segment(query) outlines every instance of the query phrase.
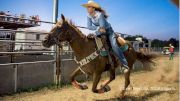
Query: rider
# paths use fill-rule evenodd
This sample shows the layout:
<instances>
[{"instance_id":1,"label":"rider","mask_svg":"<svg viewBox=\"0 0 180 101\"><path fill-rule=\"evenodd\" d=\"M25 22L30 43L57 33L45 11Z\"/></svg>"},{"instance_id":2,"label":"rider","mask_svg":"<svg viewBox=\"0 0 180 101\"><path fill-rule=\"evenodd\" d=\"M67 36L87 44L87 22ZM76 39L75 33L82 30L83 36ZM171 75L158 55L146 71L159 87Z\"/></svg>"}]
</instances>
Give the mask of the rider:
<instances>
[{"instance_id":1,"label":"rider","mask_svg":"<svg viewBox=\"0 0 180 101\"><path fill-rule=\"evenodd\" d=\"M125 45L126 42L125 41L122 37L118 36L118 39L116 36L116 35L113 30L110 24L110 23L107 22L108 15L106 14L105 10L102 9L100 5L95 2L91 0L89 0L87 4L85 4L81 5L88 9L87 10L89 14L87 18L88 23L87 24L89 30L95 30L95 32L96 36L105 35L108 37L113 51L115 54L116 55L117 55L123 66L124 72L128 72L129 70L128 63L123 53L123 52L116 41L116 37L117 39L121 46ZM94 34L89 34L88 37L90 37L94 36Z\"/></svg>"}]
</instances>

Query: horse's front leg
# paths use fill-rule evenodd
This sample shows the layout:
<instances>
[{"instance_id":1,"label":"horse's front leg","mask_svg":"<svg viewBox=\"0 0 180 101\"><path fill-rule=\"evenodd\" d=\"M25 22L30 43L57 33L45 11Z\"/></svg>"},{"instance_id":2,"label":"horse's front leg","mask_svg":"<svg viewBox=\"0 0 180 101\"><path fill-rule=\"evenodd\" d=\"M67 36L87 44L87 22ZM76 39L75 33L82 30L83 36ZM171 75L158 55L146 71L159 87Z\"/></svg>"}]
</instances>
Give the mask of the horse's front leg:
<instances>
[{"instance_id":1,"label":"horse's front leg","mask_svg":"<svg viewBox=\"0 0 180 101\"><path fill-rule=\"evenodd\" d=\"M104 92L100 89L97 89L97 86L99 82L101 77L101 73L94 73L93 76L93 82L92 91L95 93L102 93Z\"/></svg>"},{"instance_id":2,"label":"horse's front leg","mask_svg":"<svg viewBox=\"0 0 180 101\"><path fill-rule=\"evenodd\" d=\"M70 81L71 79L71 84L75 87L82 90L88 89L87 85L84 85L83 83L83 85L77 82L75 79L76 76L81 74L82 73L79 69L78 67L71 75L70 78L71 78Z\"/></svg>"},{"instance_id":3,"label":"horse's front leg","mask_svg":"<svg viewBox=\"0 0 180 101\"><path fill-rule=\"evenodd\" d=\"M108 90L106 91L110 91L111 90L109 86L107 85L115 79L115 69L110 69L109 71L110 75L110 79L108 80L106 80L102 83L101 88L106 87L104 88Z\"/></svg>"},{"instance_id":4,"label":"horse's front leg","mask_svg":"<svg viewBox=\"0 0 180 101\"><path fill-rule=\"evenodd\" d=\"M101 76L102 73L94 73L93 76L93 82L92 91L95 93L99 93L99 94L107 92L106 88L102 87L104 88L101 87L100 89L97 89L97 86L100 80Z\"/></svg>"}]
</instances>

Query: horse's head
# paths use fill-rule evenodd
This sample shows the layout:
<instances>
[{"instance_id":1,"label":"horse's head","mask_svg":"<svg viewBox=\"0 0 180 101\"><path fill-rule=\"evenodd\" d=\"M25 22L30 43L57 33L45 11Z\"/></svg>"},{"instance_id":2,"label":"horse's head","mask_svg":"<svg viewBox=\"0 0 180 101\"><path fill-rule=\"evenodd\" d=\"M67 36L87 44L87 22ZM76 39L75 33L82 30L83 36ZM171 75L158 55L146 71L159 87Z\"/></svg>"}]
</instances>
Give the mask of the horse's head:
<instances>
[{"instance_id":1,"label":"horse's head","mask_svg":"<svg viewBox=\"0 0 180 101\"><path fill-rule=\"evenodd\" d=\"M61 20L57 22L57 24L55 26L45 38L46 39L42 41L43 46L48 48L55 44L59 45L60 47L60 43L66 41L70 40L69 39L69 29L70 31L69 26L69 24L65 19L64 15L61 15Z\"/></svg>"}]
</instances>

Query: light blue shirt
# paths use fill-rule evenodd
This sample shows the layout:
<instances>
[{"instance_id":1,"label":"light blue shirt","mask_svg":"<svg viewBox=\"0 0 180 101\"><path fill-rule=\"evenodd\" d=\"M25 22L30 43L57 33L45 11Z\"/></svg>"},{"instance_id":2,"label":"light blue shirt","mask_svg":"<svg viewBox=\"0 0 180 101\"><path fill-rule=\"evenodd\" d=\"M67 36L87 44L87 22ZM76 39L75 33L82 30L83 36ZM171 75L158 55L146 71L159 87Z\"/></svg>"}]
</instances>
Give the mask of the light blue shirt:
<instances>
[{"instance_id":1,"label":"light blue shirt","mask_svg":"<svg viewBox=\"0 0 180 101\"><path fill-rule=\"evenodd\" d=\"M89 30L95 30L96 36L102 35L103 34L107 36L108 37L113 51L120 60L123 65L127 67L128 65L128 63L124 55L122 50L119 47L116 41L115 35L113 30L111 26L107 21L107 20L101 12L96 11L95 14L95 16L93 17L89 15L87 18L88 18L87 21L88 21L87 26ZM100 27L102 27L106 29L106 33L102 33L98 31Z\"/></svg>"},{"instance_id":2,"label":"light blue shirt","mask_svg":"<svg viewBox=\"0 0 180 101\"><path fill-rule=\"evenodd\" d=\"M112 29L110 24L108 23L106 18L103 16L105 15L100 12L96 11L95 14L95 16L93 17L89 15L88 15L87 19L88 23L87 21L87 26L89 30L95 30L96 35L98 36L104 34L110 34L112 33L107 31L110 29ZM98 31L100 27L105 28L106 29L106 33L102 33Z\"/></svg>"}]
</instances>

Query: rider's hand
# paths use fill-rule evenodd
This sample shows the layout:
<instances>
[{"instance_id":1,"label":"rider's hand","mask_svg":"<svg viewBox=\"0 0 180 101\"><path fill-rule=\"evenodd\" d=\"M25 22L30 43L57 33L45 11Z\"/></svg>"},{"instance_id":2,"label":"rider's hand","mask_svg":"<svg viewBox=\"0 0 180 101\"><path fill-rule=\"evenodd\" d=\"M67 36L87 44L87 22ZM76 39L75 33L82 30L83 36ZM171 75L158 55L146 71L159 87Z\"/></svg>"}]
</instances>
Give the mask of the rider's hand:
<instances>
[{"instance_id":1,"label":"rider's hand","mask_svg":"<svg viewBox=\"0 0 180 101\"><path fill-rule=\"evenodd\" d=\"M102 27L100 27L99 30L99 32L104 33L106 33L106 29Z\"/></svg>"},{"instance_id":2,"label":"rider's hand","mask_svg":"<svg viewBox=\"0 0 180 101\"><path fill-rule=\"evenodd\" d=\"M95 35L93 33L89 33L91 34L88 34L87 38L92 38L90 39L95 38Z\"/></svg>"}]
</instances>

